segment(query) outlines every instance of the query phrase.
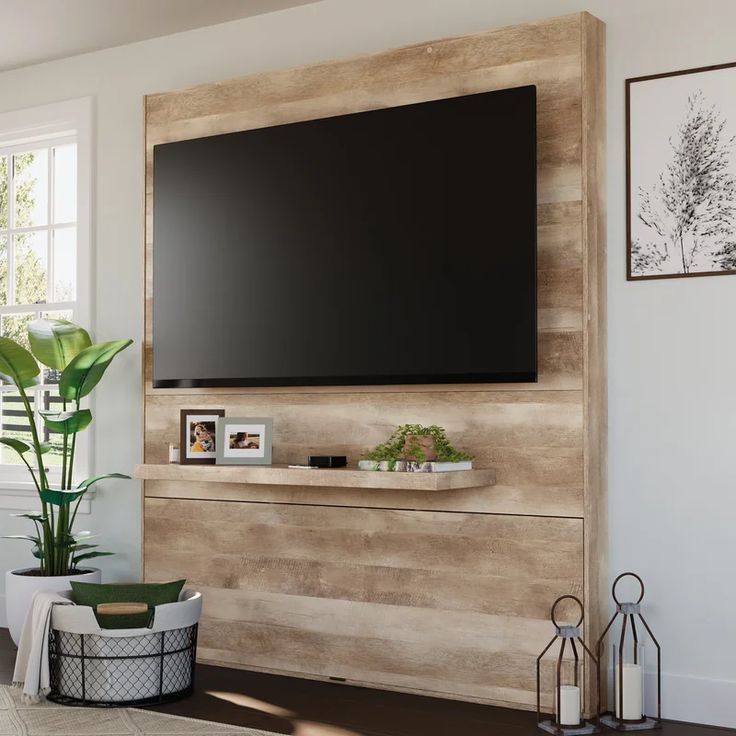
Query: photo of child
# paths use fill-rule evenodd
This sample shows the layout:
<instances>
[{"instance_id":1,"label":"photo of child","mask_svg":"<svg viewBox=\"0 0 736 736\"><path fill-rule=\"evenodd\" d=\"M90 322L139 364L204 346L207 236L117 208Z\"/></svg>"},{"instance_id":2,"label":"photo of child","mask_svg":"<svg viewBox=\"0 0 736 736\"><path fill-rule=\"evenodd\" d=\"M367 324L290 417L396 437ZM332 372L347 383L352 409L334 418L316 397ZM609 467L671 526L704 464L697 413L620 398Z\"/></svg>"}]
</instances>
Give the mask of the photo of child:
<instances>
[{"instance_id":1,"label":"photo of child","mask_svg":"<svg viewBox=\"0 0 736 736\"><path fill-rule=\"evenodd\" d=\"M271 464L273 438L273 423L272 418L251 417L228 417L217 423L217 464L256 464L267 465Z\"/></svg>"},{"instance_id":2,"label":"photo of child","mask_svg":"<svg viewBox=\"0 0 736 736\"><path fill-rule=\"evenodd\" d=\"M198 464L214 464L216 459L217 425L218 419L224 416L224 410L181 410L180 431L181 442L180 444L181 450L179 462L183 464L191 463Z\"/></svg>"},{"instance_id":3,"label":"photo of child","mask_svg":"<svg viewBox=\"0 0 736 736\"><path fill-rule=\"evenodd\" d=\"M261 438L260 434L256 433L242 432L237 432L229 434L229 445L230 449L260 449Z\"/></svg>"},{"instance_id":4,"label":"photo of child","mask_svg":"<svg viewBox=\"0 0 736 736\"><path fill-rule=\"evenodd\" d=\"M197 421L190 423L190 433L189 448L191 453L211 452L215 452L215 440L216 422L212 421Z\"/></svg>"}]
</instances>

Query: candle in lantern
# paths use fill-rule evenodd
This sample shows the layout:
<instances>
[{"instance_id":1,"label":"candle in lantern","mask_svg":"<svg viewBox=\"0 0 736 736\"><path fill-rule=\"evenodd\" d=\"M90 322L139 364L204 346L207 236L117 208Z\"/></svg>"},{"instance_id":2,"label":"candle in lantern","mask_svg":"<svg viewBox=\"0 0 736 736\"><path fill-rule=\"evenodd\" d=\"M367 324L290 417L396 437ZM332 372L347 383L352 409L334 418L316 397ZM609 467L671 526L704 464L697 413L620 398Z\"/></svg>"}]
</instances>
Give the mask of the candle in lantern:
<instances>
[{"instance_id":1,"label":"candle in lantern","mask_svg":"<svg viewBox=\"0 0 736 736\"><path fill-rule=\"evenodd\" d=\"M615 674L615 709L616 717L626 720L640 720L643 714L642 705L642 673L641 666L637 664L623 663L623 716L620 715L619 674L618 664L616 667Z\"/></svg>"},{"instance_id":2,"label":"candle in lantern","mask_svg":"<svg viewBox=\"0 0 736 736\"><path fill-rule=\"evenodd\" d=\"M560 695L558 721L559 724L568 726L580 724L581 719L581 709L580 688L572 685L560 685Z\"/></svg>"}]
</instances>

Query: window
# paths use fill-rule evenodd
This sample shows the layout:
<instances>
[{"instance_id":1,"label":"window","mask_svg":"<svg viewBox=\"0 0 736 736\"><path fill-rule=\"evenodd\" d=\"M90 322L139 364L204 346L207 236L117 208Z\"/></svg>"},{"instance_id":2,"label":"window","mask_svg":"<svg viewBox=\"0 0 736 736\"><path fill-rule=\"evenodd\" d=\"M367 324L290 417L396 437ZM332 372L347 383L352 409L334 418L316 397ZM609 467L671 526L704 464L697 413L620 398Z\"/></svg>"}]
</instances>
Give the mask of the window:
<instances>
[{"instance_id":1,"label":"window","mask_svg":"<svg viewBox=\"0 0 736 736\"><path fill-rule=\"evenodd\" d=\"M78 100L0 116L0 333L29 348L26 327L29 321L42 317L74 320L89 328L88 268L87 247L89 235L89 141L90 120L88 100ZM53 448L45 457L52 483L59 474L61 437L45 428L39 410L63 408L56 390L59 372L43 368L40 385L28 390L39 433ZM0 383L0 435L30 441L30 429L19 395L12 385ZM13 450L3 446L0 450L0 488L27 488L30 481L25 466ZM80 447L77 457L80 472L87 472L89 447Z\"/></svg>"}]
</instances>

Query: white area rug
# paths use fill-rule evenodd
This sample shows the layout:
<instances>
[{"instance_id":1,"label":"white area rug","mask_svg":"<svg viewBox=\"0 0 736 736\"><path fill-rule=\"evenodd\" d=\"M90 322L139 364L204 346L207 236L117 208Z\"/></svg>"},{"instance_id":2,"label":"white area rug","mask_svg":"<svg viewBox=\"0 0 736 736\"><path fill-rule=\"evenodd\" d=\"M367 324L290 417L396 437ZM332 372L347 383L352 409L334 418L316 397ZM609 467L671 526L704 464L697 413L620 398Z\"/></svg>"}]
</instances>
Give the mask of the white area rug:
<instances>
[{"instance_id":1,"label":"white area rug","mask_svg":"<svg viewBox=\"0 0 736 736\"><path fill-rule=\"evenodd\" d=\"M0 736L177 736L183 734L196 734L200 736L226 736L230 734L244 734L248 736L276 736L269 732L220 724L131 708L84 708L63 706L48 702L36 705L25 706L20 703L20 690L7 686L0 686Z\"/></svg>"}]
</instances>

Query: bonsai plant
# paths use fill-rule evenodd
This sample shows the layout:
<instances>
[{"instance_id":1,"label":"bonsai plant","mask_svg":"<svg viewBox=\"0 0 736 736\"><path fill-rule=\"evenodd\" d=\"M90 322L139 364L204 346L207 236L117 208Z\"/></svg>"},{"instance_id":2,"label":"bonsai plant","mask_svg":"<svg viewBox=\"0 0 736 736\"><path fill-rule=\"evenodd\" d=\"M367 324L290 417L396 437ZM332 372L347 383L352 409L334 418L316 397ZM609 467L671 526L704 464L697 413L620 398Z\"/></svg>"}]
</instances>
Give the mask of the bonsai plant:
<instances>
[{"instance_id":1,"label":"bonsai plant","mask_svg":"<svg viewBox=\"0 0 736 736\"><path fill-rule=\"evenodd\" d=\"M74 484L74 465L78 434L90 425L93 414L81 404L98 383L115 356L131 344L133 340L118 340L93 344L86 330L68 321L40 319L30 322L27 327L30 351L12 339L0 337L0 378L17 389L30 429L30 442L7 436L0 437L0 443L14 450L26 466L40 499L40 512L13 515L28 519L33 525L35 533L5 537L31 542L33 555L38 561L38 568L9 571L6 576L6 604L11 635L16 639L32 594L36 589L67 589L69 577L84 574L100 581L99 571L80 570L79 563L113 553L97 550L86 532L75 533L73 528L81 500L93 484L105 478L130 478L118 473L95 476ZM50 443L41 441L27 389L39 383L40 364L59 372L58 392L62 410L39 411L48 431L61 435L61 467L58 483L50 484L48 470L44 464L44 455L52 449Z\"/></svg>"},{"instance_id":2,"label":"bonsai plant","mask_svg":"<svg viewBox=\"0 0 736 736\"><path fill-rule=\"evenodd\" d=\"M396 428L389 439L366 454L360 466L365 469L382 469L389 470L406 469L405 463L412 463L420 465L427 462L454 463L473 459L470 454L454 449L447 438L445 429L436 425L426 427L419 424L405 424Z\"/></svg>"}]
</instances>

